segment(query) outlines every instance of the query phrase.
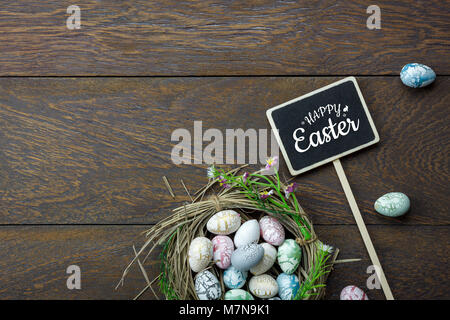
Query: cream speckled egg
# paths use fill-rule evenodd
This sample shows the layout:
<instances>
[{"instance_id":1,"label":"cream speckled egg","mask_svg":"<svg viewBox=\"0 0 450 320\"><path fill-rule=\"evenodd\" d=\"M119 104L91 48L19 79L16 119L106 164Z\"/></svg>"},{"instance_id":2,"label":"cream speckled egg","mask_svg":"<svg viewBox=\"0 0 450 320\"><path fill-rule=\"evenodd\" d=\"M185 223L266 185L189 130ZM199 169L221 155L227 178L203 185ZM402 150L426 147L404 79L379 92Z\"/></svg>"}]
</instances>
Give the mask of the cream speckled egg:
<instances>
[{"instance_id":1,"label":"cream speckled egg","mask_svg":"<svg viewBox=\"0 0 450 320\"><path fill-rule=\"evenodd\" d=\"M257 297L262 298L271 298L278 294L278 285L275 279L269 275L263 274L264 275L255 276L250 279L249 286L250 292Z\"/></svg>"},{"instance_id":2,"label":"cream speckled egg","mask_svg":"<svg viewBox=\"0 0 450 320\"><path fill-rule=\"evenodd\" d=\"M275 247L268 243L261 243L262 248L263 246L264 251L264 255L262 260L254 267L250 269L250 272L254 275L260 275L264 273L270 269L273 265L276 260L277 256L277 251Z\"/></svg>"},{"instance_id":3,"label":"cream speckled egg","mask_svg":"<svg viewBox=\"0 0 450 320\"><path fill-rule=\"evenodd\" d=\"M275 246L279 246L284 242L285 238L285 231L283 227L279 221L275 218L270 216L265 216L259 220L261 235L266 242Z\"/></svg>"},{"instance_id":4,"label":"cream speckled egg","mask_svg":"<svg viewBox=\"0 0 450 320\"><path fill-rule=\"evenodd\" d=\"M196 237L191 243L189 247L188 256L189 263L191 268L193 272L198 272L202 270L207 267L211 260L213 256L213 244L208 238L204 237Z\"/></svg>"},{"instance_id":5,"label":"cream speckled egg","mask_svg":"<svg viewBox=\"0 0 450 320\"><path fill-rule=\"evenodd\" d=\"M258 243L260 236L260 230L258 221L255 218L244 223L237 231L234 238L234 243L237 248L247 244L254 243Z\"/></svg>"},{"instance_id":6,"label":"cream speckled egg","mask_svg":"<svg viewBox=\"0 0 450 320\"><path fill-rule=\"evenodd\" d=\"M220 284L216 276L209 271L205 270L199 273L198 273L195 279L195 290L199 299L202 300L216 300L221 298L222 293Z\"/></svg>"},{"instance_id":7,"label":"cream speckled egg","mask_svg":"<svg viewBox=\"0 0 450 320\"><path fill-rule=\"evenodd\" d=\"M217 266L222 269L226 269L230 266L231 262L231 256L234 249L234 245L232 239L227 236L219 235L212 238L213 250L213 261L216 261Z\"/></svg>"},{"instance_id":8,"label":"cream speckled egg","mask_svg":"<svg viewBox=\"0 0 450 320\"><path fill-rule=\"evenodd\" d=\"M233 210L223 210L215 214L208 220L207 225L207 230L214 234L223 235L227 235L232 233L239 229L241 225L241 219L239 213Z\"/></svg>"}]
</instances>

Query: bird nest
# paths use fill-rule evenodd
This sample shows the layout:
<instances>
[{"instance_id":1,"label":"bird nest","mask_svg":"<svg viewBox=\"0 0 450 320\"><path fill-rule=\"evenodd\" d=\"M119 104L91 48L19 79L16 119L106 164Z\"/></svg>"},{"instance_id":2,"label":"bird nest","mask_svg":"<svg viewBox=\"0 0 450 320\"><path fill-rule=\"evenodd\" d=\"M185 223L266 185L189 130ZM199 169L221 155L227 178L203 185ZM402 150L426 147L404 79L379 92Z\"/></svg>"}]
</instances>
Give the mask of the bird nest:
<instances>
[{"instance_id":1,"label":"bird nest","mask_svg":"<svg viewBox=\"0 0 450 320\"><path fill-rule=\"evenodd\" d=\"M288 184L281 182L278 173L273 167L275 159L270 159L265 169L252 173L244 172L244 166L227 172L213 167L208 168L209 183L197 192L191 202L174 209L171 215L157 223L145 232L146 241L139 250L135 249L135 256L126 269L118 286L122 284L131 266L138 263L146 281L145 288L134 298L138 298L149 288L157 298L164 294L166 299L194 300L198 299L195 288L195 273L190 269L188 254L191 241L197 237L214 237L206 228L207 222L214 214L222 210L231 209L239 212L243 222L266 215L273 216L284 226L287 238L295 239L302 252L300 265L295 272L299 280L300 286L293 299L298 300L320 299L324 297L326 281L339 251L323 244L317 237L311 222L300 205L295 194L296 183ZM144 266L150 254L160 250L160 274L152 281L148 276ZM218 268L212 260L207 269L215 275L221 284L222 299L226 291L223 282L223 270ZM283 271L275 264L267 273L275 278ZM159 283L160 294L152 287ZM271 170L272 174L267 174Z\"/></svg>"}]
</instances>

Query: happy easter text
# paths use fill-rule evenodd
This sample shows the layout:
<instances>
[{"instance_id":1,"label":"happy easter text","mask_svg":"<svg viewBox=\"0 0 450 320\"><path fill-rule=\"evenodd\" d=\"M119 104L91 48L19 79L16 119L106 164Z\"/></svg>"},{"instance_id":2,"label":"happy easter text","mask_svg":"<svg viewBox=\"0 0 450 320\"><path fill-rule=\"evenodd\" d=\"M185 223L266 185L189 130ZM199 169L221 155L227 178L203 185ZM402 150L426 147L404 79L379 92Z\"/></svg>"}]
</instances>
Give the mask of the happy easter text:
<instances>
[{"instance_id":1,"label":"happy easter text","mask_svg":"<svg viewBox=\"0 0 450 320\"><path fill-rule=\"evenodd\" d=\"M305 116L302 125L308 123L311 127L318 120L327 116L327 125L321 129L311 132L306 139L305 134L306 130L302 127L299 127L293 131L293 138L295 142L295 149L301 153L308 151L311 147L314 148L337 139L342 136L347 136L351 131L355 132L359 130L359 126L360 122L358 118L356 122L348 117L338 122L332 120L333 114L336 118L340 118L341 116L346 117L349 108L346 104L341 111L341 104L327 104L329 105L319 107Z\"/></svg>"}]
</instances>

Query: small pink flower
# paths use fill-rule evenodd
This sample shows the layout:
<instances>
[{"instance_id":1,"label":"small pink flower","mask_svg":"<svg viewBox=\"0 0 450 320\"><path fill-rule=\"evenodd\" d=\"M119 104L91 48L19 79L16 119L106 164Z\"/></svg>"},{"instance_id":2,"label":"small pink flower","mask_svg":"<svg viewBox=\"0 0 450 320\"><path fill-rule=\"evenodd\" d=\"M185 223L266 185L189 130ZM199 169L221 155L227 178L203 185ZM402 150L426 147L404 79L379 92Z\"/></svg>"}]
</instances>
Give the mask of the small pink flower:
<instances>
[{"instance_id":1,"label":"small pink flower","mask_svg":"<svg viewBox=\"0 0 450 320\"><path fill-rule=\"evenodd\" d=\"M217 177L220 179L218 180L220 185L221 186L227 189L231 187L231 186L226 179L226 178L221 175L222 176Z\"/></svg>"},{"instance_id":2,"label":"small pink flower","mask_svg":"<svg viewBox=\"0 0 450 320\"><path fill-rule=\"evenodd\" d=\"M285 195L287 199L288 199L291 193L293 193L298 186L299 185L295 182L294 182L290 184L285 188Z\"/></svg>"},{"instance_id":3,"label":"small pink flower","mask_svg":"<svg viewBox=\"0 0 450 320\"><path fill-rule=\"evenodd\" d=\"M269 191L264 191L260 192L260 197L263 201L264 200L271 196L274 192L275 191L271 190Z\"/></svg>"},{"instance_id":4,"label":"small pink flower","mask_svg":"<svg viewBox=\"0 0 450 320\"><path fill-rule=\"evenodd\" d=\"M278 157L276 156L272 157L271 157L266 160L266 164L265 169L268 170L273 167L278 163Z\"/></svg>"},{"instance_id":5,"label":"small pink flower","mask_svg":"<svg viewBox=\"0 0 450 320\"><path fill-rule=\"evenodd\" d=\"M249 173L247 172L245 172L242 177L242 180L245 185L249 176Z\"/></svg>"}]
</instances>

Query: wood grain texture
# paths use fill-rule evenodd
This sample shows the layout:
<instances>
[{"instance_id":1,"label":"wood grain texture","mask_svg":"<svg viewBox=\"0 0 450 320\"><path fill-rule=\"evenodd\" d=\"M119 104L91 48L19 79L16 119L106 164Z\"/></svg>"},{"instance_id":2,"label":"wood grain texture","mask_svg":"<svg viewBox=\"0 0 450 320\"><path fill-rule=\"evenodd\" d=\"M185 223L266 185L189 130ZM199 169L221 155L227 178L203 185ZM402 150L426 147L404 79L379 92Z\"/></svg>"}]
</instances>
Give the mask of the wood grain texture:
<instances>
[{"instance_id":1,"label":"wood grain texture","mask_svg":"<svg viewBox=\"0 0 450 320\"><path fill-rule=\"evenodd\" d=\"M328 84L338 79L331 77L307 78L299 77L250 78L0 78L0 216L0 224L142 224L155 223L188 198L179 180L183 179L191 191L196 190L206 182L205 165L173 165L170 152L177 141L171 142L171 133L178 128L185 128L193 134L193 121L203 121L203 131L217 127L224 135L227 128L264 129L269 127L265 114L266 109ZM441 76L433 85L422 90L415 90L404 87L397 77L359 77L358 81L381 137L379 144L341 159L366 224L403 224L448 225L449 193L448 185L449 119L447 103L450 98L450 78ZM354 224L353 218L332 165L325 166L298 176L300 201L316 224ZM373 203L380 195L392 191L402 191L411 197L412 211L402 219L390 219L373 212ZM162 181L163 174L167 176L177 197L172 199ZM281 169L284 176L290 177L282 161Z\"/></svg>"},{"instance_id":2,"label":"wood grain texture","mask_svg":"<svg viewBox=\"0 0 450 320\"><path fill-rule=\"evenodd\" d=\"M369 30L366 26L368 1L348 1L315 0L283 1L254 0L242 2L231 2L227 0L181 1L176 0L100 1L88 0L78 4L81 9L81 30L68 30L66 26L66 8L74 3L70 1L45 0L9 1L0 3L0 75L40 76L45 75L286 75L333 75L352 74L377 75L398 74L404 64L411 62L421 62L433 67L438 74L450 74L450 44L448 15L450 6L447 1L380 0L375 3L381 8L381 30Z\"/></svg>"},{"instance_id":3,"label":"wood grain texture","mask_svg":"<svg viewBox=\"0 0 450 320\"><path fill-rule=\"evenodd\" d=\"M142 239L137 236L147 227L143 226L25 226L7 227L3 226L0 230L0 277L2 285L0 289L0 299L132 299L145 285L145 281L138 268L132 268L122 287L118 291L114 290L124 268L133 256L132 245L140 243ZM450 276L448 268L449 227L409 226L368 226L396 299L450 299L448 290ZM351 284L359 286L365 290L371 299L384 299L381 290L370 290L366 289L367 267L371 264L356 226L319 226L317 231L321 239L340 248L340 259L361 258L363 261L337 265L328 280L327 299L339 299L339 293L344 286ZM81 268L81 290L68 290L66 286L67 277L66 268L74 263ZM150 280L157 276L159 263L156 255L145 264ZM147 291L142 298L152 299L153 295Z\"/></svg>"}]
</instances>

